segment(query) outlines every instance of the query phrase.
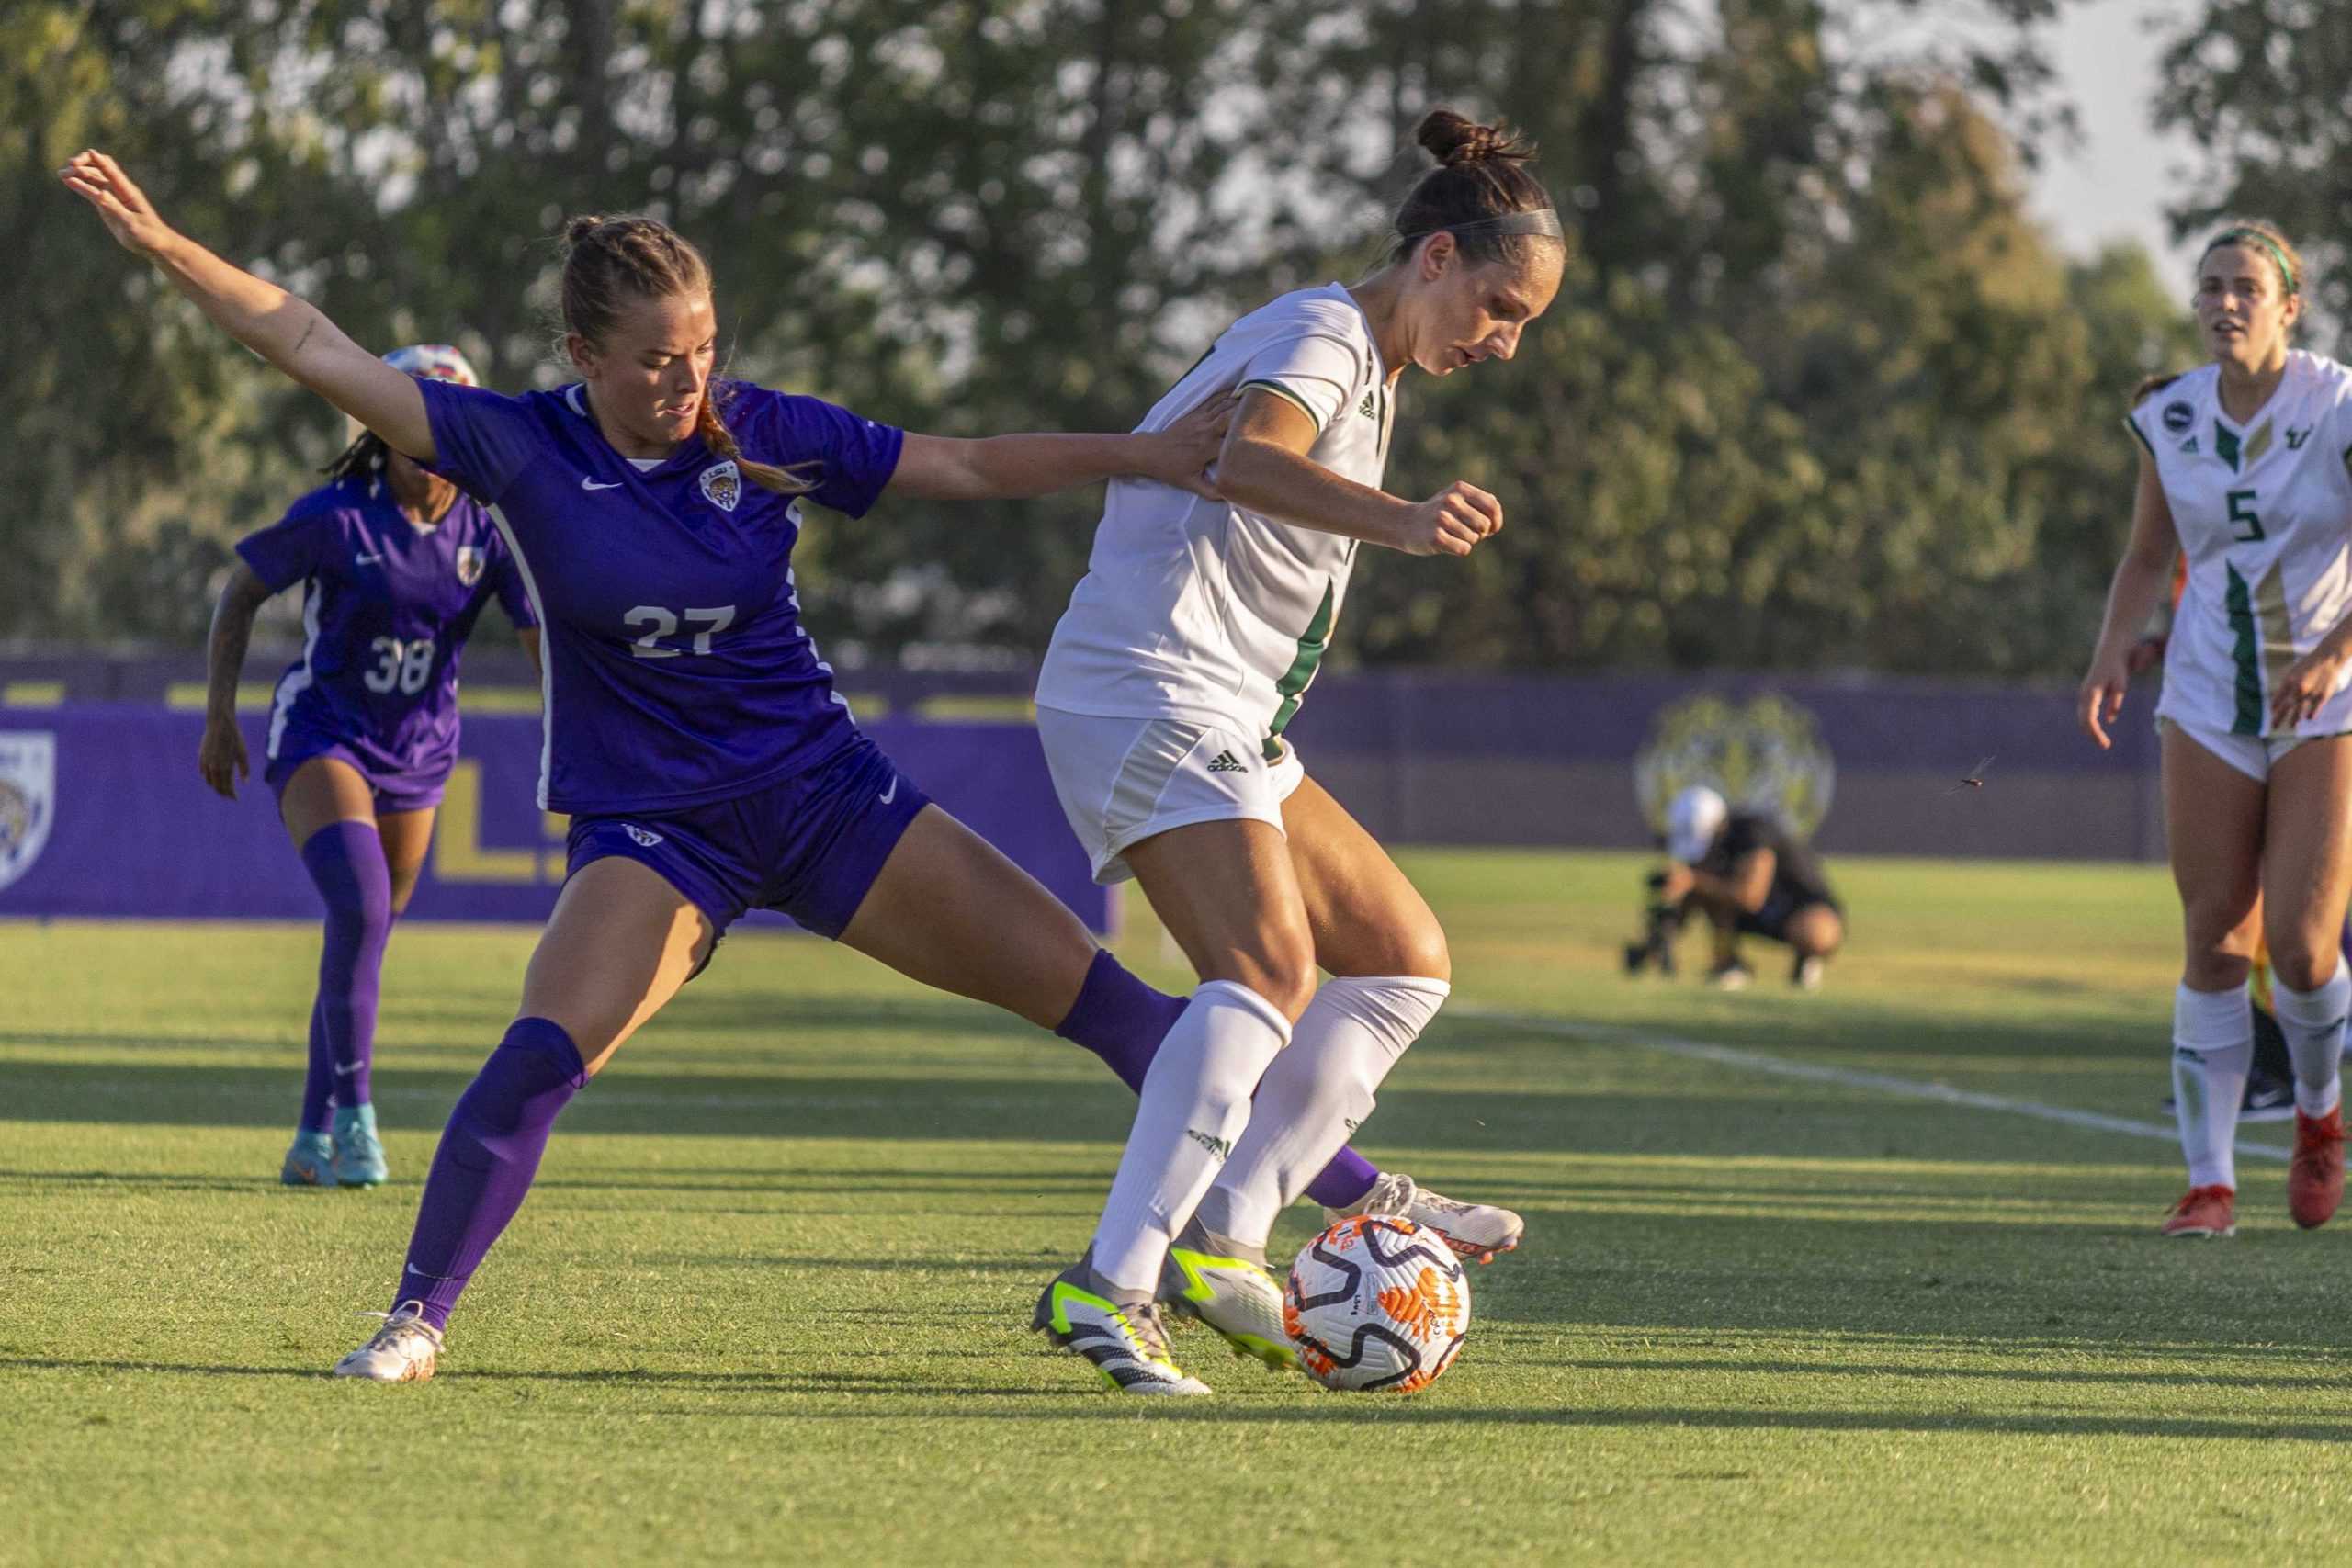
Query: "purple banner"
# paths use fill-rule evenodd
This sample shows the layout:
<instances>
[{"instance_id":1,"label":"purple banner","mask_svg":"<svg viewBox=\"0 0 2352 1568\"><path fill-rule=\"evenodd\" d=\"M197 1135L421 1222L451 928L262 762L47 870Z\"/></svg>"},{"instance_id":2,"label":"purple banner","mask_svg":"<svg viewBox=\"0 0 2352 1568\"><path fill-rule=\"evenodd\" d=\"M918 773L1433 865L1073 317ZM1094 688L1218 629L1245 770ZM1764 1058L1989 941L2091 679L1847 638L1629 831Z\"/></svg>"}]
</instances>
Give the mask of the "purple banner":
<instances>
[{"instance_id":1,"label":"purple banner","mask_svg":"<svg viewBox=\"0 0 2352 1568\"><path fill-rule=\"evenodd\" d=\"M235 918L311 919L320 908L257 773L232 804L211 794L196 774L201 716L140 705L85 704L0 713L0 917ZM565 820L534 805L541 740L537 717L489 716L466 718L461 756L448 782L429 857L406 919L539 921L549 912L563 873ZM1112 909L1059 810L1034 730L1025 725L940 723L886 719L864 727L897 764L950 812L995 844L1101 932ZM244 719L248 748L259 765L266 728L256 715Z\"/></svg>"}]
</instances>

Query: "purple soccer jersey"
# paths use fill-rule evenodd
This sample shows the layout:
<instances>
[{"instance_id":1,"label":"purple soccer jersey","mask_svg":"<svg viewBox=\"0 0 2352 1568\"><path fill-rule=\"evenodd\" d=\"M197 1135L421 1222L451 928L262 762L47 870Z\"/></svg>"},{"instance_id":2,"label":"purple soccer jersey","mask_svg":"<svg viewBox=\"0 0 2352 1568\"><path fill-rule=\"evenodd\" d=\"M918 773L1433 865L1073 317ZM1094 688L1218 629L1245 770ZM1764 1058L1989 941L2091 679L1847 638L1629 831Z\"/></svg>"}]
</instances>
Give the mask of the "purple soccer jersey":
<instances>
[{"instance_id":1,"label":"purple soccer jersey","mask_svg":"<svg viewBox=\"0 0 2352 1568\"><path fill-rule=\"evenodd\" d=\"M350 478L298 500L281 521L240 541L236 552L272 592L304 581L304 652L280 679L272 710L266 755L275 762L300 749L341 745L376 778L439 779L455 758L458 728L457 700L459 652L483 606L494 596L517 627L537 625L510 551L483 507L461 494L437 525L418 527L379 484Z\"/></svg>"},{"instance_id":2,"label":"purple soccer jersey","mask_svg":"<svg viewBox=\"0 0 2352 1568\"><path fill-rule=\"evenodd\" d=\"M545 745L539 801L545 808L587 816L678 809L741 795L812 767L855 740L857 732L799 618L789 559L801 525L800 500L763 490L695 436L645 471L616 453L594 423L580 385L515 399L447 382L422 381L440 471L491 504L543 625ZM855 518L871 507L896 468L904 434L816 399L781 394L747 383L712 385L744 456L802 469L814 483L805 498Z\"/></svg>"}]
</instances>

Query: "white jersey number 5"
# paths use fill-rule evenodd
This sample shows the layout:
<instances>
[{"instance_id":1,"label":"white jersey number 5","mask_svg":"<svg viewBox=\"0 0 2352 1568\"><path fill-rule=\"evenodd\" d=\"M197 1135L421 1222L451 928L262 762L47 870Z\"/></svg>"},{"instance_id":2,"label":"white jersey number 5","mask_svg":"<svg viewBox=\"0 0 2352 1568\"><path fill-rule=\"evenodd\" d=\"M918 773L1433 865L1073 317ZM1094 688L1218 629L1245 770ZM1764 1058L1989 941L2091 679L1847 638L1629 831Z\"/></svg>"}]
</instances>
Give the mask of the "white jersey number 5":
<instances>
[{"instance_id":1,"label":"white jersey number 5","mask_svg":"<svg viewBox=\"0 0 2352 1568\"><path fill-rule=\"evenodd\" d=\"M695 630L690 652L697 656L710 653L713 636L731 624L737 607L689 608L677 612L660 606L644 605L631 609L623 615L624 626L633 631L645 628L632 642L632 654L642 659L663 659L675 657L689 650L662 645L663 640L677 634L682 619Z\"/></svg>"}]
</instances>

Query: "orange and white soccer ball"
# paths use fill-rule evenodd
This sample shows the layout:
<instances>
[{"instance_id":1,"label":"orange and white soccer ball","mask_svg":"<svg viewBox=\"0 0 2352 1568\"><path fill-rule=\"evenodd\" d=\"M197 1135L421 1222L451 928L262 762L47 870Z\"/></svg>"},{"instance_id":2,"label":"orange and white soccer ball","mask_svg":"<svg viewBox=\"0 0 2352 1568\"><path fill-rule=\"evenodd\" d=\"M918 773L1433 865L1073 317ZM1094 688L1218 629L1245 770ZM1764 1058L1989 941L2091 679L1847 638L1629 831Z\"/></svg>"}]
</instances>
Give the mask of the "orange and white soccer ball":
<instances>
[{"instance_id":1,"label":"orange and white soccer ball","mask_svg":"<svg viewBox=\"0 0 2352 1568\"><path fill-rule=\"evenodd\" d=\"M1297 1254L1284 1290L1283 1324L1306 1374L1327 1388L1349 1391L1413 1393L1428 1386L1453 1362L1464 1343L1472 1312L1464 1266L1440 1235L1402 1217L1369 1215L1344 1219L1324 1231Z\"/></svg>"}]
</instances>

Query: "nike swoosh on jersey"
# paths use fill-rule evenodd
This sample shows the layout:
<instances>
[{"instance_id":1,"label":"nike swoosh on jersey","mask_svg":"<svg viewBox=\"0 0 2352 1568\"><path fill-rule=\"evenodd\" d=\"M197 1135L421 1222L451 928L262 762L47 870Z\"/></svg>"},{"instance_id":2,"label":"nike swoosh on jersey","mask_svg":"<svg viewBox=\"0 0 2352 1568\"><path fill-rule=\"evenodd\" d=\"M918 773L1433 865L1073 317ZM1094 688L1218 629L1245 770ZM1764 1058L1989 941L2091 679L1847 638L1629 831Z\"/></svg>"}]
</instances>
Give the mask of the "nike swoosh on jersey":
<instances>
[{"instance_id":1,"label":"nike swoosh on jersey","mask_svg":"<svg viewBox=\"0 0 2352 1568\"><path fill-rule=\"evenodd\" d=\"M583 478L581 484L583 491L596 491L613 488L619 488L621 481L598 482Z\"/></svg>"},{"instance_id":2,"label":"nike swoosh on jersey","mask_svg":"<svg viewBox=\"0 0 2352 1568\"><path fill-rule=\"evenodd\" d=\"M888 786L878 797L878 803L886 806L891 803L895 796L896 790L899 780L894 776Z\"/></svg>"}]
</instances>

